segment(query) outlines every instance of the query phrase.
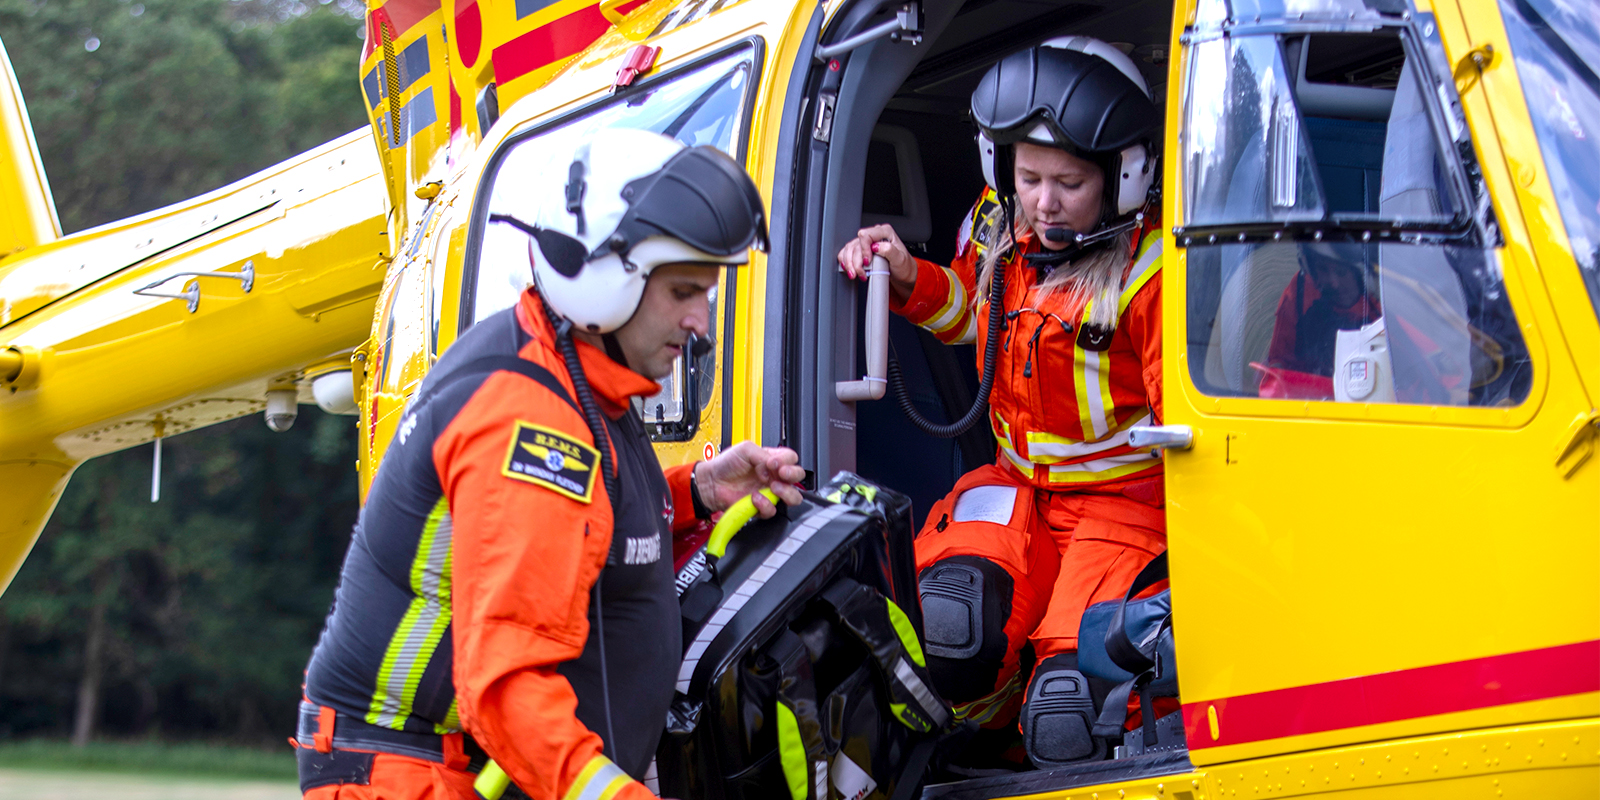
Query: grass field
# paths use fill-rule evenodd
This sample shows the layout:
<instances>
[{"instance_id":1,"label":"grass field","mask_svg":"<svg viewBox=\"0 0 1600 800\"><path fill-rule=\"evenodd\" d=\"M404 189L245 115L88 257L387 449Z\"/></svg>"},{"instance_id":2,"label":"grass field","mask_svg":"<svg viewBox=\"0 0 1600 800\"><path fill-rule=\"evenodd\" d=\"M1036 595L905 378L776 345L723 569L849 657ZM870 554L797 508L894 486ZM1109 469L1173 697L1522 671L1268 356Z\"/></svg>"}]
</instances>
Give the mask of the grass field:
<instances>
[{"instance_id":1,"label":"grass field","mask_svg":"<svg viewBox=\"0 0 1600 800\"><path fill-rule=\"evenodd\" d=\"M229 778L83 771L55 771L0 768L0 797L34 800L298 800L301 796L296 783L291 781L234 780Z\"/></svg>"},{"instance_id":2,"label":"grass field","mask_svg":"<svg viewBox=\"0 0 1600 800\"><path fill-rule=\"evenodd\" d=\"M286 743L272 750L203 743L171 743L147 740L94 742L78 749L61 740L33 739L0 744L0 770L48 772L55 774L112 773L127 775L200 777L240 781L294 782L297 777L293 751Z\"/></svg>"}]
</instances>

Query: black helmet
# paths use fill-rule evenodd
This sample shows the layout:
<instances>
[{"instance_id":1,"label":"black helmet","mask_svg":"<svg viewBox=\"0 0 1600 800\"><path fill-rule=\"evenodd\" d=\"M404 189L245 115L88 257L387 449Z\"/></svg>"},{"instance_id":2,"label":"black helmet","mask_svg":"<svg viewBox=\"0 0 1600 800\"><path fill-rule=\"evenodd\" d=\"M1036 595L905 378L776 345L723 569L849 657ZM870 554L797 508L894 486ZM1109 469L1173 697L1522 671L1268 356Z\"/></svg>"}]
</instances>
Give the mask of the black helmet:
<instances>
[{"instance_id":1,"label":"black helmet","mask_svg":"<svg viewBox=\"0 0 1600 800\"><path fill-rule=\"evenodd\" d=\"M1109 45L1083 36L1046 43L1008 56L989 69L973 94L971 108L979 133L980 154L988 184L1004 197L1015 192L1012 164L1012 145L1024 141L1055 147L1099 165L1104 170L1109 219L1131 213L1144 206L1156 172L1152 139L1161 118L1130 59Z\"/></svg>"}]
</instances>

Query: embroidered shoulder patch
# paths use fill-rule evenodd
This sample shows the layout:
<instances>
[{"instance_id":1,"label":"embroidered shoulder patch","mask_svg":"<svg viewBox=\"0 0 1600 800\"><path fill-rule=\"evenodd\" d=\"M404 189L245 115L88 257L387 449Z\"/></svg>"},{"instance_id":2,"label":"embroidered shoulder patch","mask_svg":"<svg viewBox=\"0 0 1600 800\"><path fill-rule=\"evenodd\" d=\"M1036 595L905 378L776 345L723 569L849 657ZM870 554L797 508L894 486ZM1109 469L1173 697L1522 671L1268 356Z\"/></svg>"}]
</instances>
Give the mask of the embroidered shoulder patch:
<instances>
[{"instance_id":1,"label":"embroidered shoulder patch","mask_svg":"<svg viewBox=\"0 0 1600 800\"><path fill-rule=\"evenodd\" d=\"M999 201L993 190L986 190L975 206L968 220L970 244L978 250L980 255L992 244L993 232L1001 223Z\"/></svg>"},{"instance_id":2,"label":"embroidered shoulder patch","mask_svg":"<svg viewBox=\"0 0 1600 800\"><path fill-rule=\"evenodd\" d=\"M506 477L539 485L583 503L591 503L599 459L598 451L586 444L558 431L518 420L515 425L502 473Z\"/></svg>"}]
</instances>

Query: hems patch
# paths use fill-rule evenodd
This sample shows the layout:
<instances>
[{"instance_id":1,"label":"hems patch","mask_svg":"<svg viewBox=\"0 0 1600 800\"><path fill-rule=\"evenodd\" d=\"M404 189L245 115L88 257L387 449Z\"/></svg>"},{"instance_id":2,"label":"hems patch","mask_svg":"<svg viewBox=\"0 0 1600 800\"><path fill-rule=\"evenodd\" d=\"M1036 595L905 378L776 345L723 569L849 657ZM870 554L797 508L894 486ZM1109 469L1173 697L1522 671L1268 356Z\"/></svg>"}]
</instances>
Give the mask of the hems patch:
<instances>
[{"instance_id":1,"label":"hems patch","mask_svg":"<svg viewBox=\"0 0 1600 800\"><path fill-rule=\"evenodd\" d=\"M536 484L583 503L591 503L599 456L597 450L563 433L519 420L515 425L502 474L507 477Z\"/></svg>"}]
</instances>

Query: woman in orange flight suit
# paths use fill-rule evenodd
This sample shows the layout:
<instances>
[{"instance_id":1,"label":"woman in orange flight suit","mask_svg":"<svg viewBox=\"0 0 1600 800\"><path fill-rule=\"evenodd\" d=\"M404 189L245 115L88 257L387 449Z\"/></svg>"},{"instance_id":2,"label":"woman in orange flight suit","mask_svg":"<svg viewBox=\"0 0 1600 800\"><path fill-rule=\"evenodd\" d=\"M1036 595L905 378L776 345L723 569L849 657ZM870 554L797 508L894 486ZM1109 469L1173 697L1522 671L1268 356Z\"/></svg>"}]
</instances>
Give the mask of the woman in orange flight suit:
<instances>
[{"instance_id":1,"label":"woman in orange flight suit","mask_svg":"<svg viewBox=\"0 0 1600 800\"><path fill-rule=\"evenodd\" d=\"M974 93L972 107L989 188L960 232L956 262L948 268L912 257L889 225L864 229L838 253L841 267L859 278L875 253L890 262L893 309L948 343L977 342L981 362L986 344L990 277L1004 263L1003 322L988 416L999 445L997 463L971 471L931 510L916 546L930 667L939 690L963 716L991 727L1006 727L1021 709L1024 744L1034 764L1049 766L1098 756L1104 746L1090 735L1096 711L1088 681L1077 671L1078 623L1088 604L1121 597L1141 568L1166 547L1161 460L1128 446L1128 429L1160 419L1160 236L1152 190L1158 113L1136 68L1121 52L1100 41L1075 36L1013 54L992 67ZM1020 661L1030 640L1038 663L1030 683Z\"/></svg>"}]
</instances>

